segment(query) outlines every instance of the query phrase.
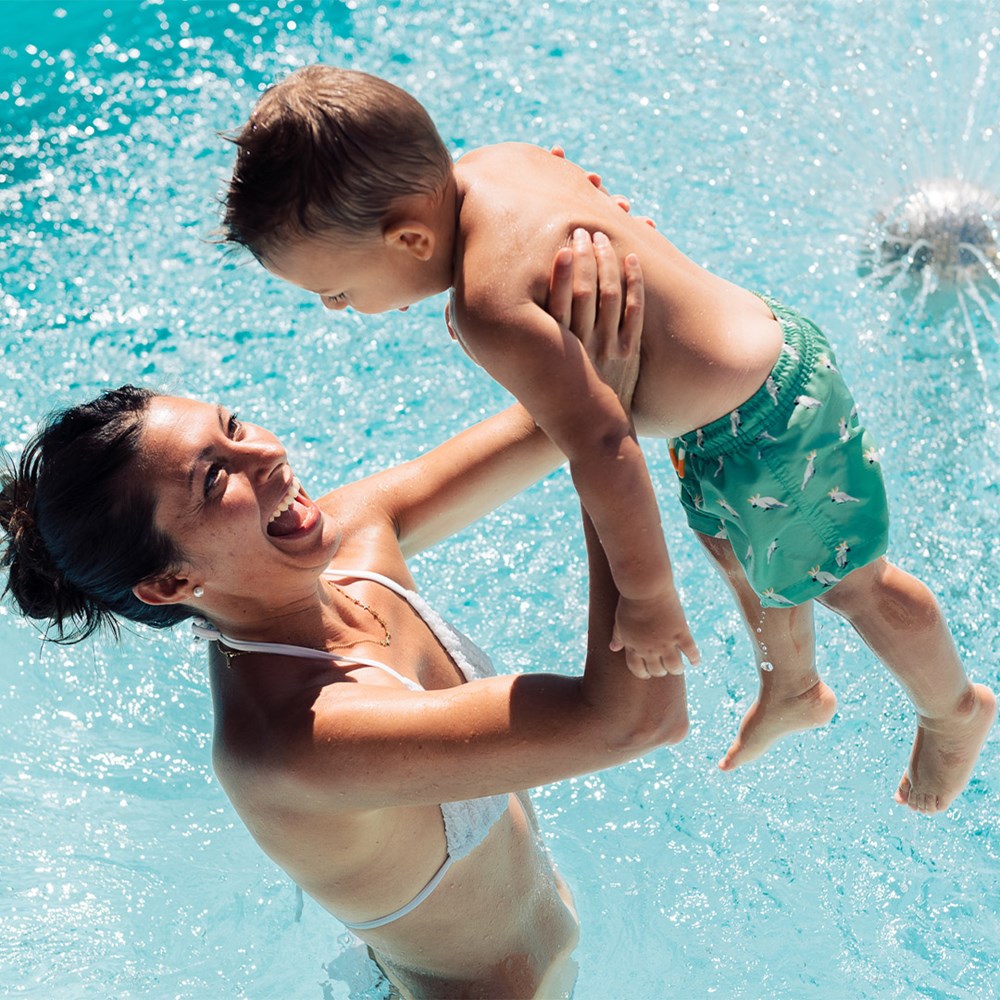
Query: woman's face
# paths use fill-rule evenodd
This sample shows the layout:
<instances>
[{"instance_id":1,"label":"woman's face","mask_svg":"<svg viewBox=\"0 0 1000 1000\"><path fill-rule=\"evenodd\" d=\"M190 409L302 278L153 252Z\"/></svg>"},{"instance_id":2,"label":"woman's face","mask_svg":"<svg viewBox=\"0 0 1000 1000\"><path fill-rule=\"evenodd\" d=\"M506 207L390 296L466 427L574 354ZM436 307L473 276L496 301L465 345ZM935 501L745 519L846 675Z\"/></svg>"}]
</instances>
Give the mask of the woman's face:
<instances>
[{"instance_id":1,"label":"woman's face","mask_svg":"<svg viewBox=\"0 0 1000 1000\"><path fill-rule=\"evenodd\" d=\"M184 573L189 586L201 585L216 599L223 595L252 597L271 592L278 601L282 574L306 581L327 566L338 542L332 526L298 484L280 442L265 429L241 421L223 407L181 398L161 396L152 398L146 414L140 448L140 473L156 499L155 516L157 527L173 539L185 557Z\"/></svg>"}]
</instances>

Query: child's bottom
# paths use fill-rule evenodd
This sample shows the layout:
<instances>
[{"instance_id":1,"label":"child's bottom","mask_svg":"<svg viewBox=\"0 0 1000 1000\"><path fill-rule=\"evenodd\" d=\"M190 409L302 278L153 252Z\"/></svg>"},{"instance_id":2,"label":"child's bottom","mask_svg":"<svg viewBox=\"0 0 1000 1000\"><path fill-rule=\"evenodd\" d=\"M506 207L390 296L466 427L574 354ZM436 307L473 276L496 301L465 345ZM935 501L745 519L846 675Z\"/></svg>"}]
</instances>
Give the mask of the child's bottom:
<instances>
[{"instance_id":1,"label":"child's bottom","mask_svg":"<svg viewBox=\"0 0 1000 1000\"><path fill-rule=\"evenodd\" d=\"M821 331L811 321L765 297L786 337L780 358L763 386L744 405L710 424L669 441L681 485L681 499L691 528L704 535L728 539L762 605L787 608L819 596L850 572L881 557L887 548L888 508L880 467L880 453L859 420L852 395L835 365L834 354Z\"/></svg>"}]
</instances>

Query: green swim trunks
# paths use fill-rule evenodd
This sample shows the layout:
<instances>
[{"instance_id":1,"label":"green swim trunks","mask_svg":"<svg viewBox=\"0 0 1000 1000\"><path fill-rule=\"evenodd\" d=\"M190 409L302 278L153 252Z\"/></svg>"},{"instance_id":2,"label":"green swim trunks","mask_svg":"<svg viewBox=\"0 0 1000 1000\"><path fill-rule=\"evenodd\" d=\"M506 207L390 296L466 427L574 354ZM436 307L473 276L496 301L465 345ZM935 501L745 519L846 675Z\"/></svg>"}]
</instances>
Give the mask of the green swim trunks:
<instances>
[{"instance_id":1,"label":"green swim trunks","mask_svg":"<svg viewBox=\"0 0 1000 1000\"><path fill-rule=\"evenodd\" d=\"M836 366L834 354L822 332L810 320L762 295L779 322L786 338L780 356L765 384L749 400L727 415L669 442L681 485L681 499L691 528L705 535L728 538L763 606L781 607L800 604L817 597L851 571L871 562L885 553L888 533L888 509L880 465L880 452L858 418L856 405Z\"/></svg>"}]
</instances>

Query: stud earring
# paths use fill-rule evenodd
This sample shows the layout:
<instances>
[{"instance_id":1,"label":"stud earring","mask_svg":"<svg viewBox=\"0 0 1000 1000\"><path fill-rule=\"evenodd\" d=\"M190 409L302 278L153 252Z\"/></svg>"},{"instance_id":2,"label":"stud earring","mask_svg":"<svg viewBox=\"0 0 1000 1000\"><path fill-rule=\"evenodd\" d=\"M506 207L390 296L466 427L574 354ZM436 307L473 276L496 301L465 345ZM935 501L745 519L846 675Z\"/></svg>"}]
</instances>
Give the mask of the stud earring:
<instances>
[{"instance_id":1,"label":"stud earring","mask_svg":"<svg viewBox=\"0 0 1000 1000\"><path fill-rule=\"evenodd\" d=\"M203 597L205 592L203 586L198 585L193 588L192 594L195 598L199 598Z\"/></svg>"}]
</instances>

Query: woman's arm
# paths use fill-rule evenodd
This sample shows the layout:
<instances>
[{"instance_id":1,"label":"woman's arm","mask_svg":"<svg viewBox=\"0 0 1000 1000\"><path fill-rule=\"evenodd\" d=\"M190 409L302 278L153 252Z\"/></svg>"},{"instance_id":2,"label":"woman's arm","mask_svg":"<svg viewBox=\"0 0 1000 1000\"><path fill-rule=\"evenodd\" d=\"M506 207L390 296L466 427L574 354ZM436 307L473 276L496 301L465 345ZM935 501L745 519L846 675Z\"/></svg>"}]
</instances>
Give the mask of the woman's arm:
<instances>
[{"instance_id":1,"label":"woman's arm","mask_svg":"<svg viewBox=\"0 0 1000 1000\"><path fill-rule=\"evenodd\" d=\"M466 527L559 466L564 458L519 404L468 429L419 458L355 484L354 489L364 488L366 504L379 504L396 525L400 546L407 557ZM610 246L585 244L561 250L554 260L547 309L561 327L580 338L602 375L629 407L638 371L643 302L642 272L634 255L626 261L624 298L619 266Z\"/></svg>"},{"instance_id":2,"label":"woman's arm","mask_svg":"<svg viewBox=\"0 0 1000 1000\"><path fill-rule=\"evenodd\" d=\"M683 676L639 680L624 667L623 654L608 650L617 595L602 549L586 516L585 531L590 567L589 631L584 676L575 678L549 674L494 677L439 691L411 692L375 684L344 682L317 687L315 702L285 716L272 736L260 743L266 758L258 763L252 794L281 802L284 809L351 810L434 803L518 790L615 765L657 746L682 739L687 725Z\"/></svg>"}]
</instances>

